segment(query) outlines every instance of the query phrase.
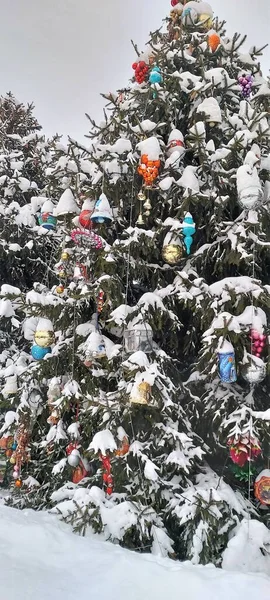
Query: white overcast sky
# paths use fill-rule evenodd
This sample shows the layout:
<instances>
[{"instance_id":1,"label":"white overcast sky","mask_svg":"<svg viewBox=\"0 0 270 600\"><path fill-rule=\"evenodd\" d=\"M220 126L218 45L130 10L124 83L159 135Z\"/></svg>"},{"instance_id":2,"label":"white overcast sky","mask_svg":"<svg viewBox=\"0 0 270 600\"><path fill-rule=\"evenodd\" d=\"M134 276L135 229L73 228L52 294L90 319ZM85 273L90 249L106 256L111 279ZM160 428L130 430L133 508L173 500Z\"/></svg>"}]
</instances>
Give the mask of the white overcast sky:
<instances>
[{"instance_id":1,"label":"white overcast sky","mask_svg":"<svg viewBox=\"0 0 270 600\"><path fill-rule=\"evenodd\" d=\"M36 115L48 136L56 131L82 140L89 127L84 112L98 119L102 116L102 101L98 93L113 91L125 86L132 73L131 64L135 57L130 43L131 37L141 49L148 38L148 33L158 28L171 7L170 0L0 0L1 13L0 26L0 50L1 94L11 90L18 99L24 102L33 101L36 107ZM236 31L248 34L248 49L251 45L262 46L270 41L270 0L209 0L216 14L227 21L227 30L230 35ZM270 67L270 52L267 48L262 64L266 75Z\"/></svg>"}]
</instances>

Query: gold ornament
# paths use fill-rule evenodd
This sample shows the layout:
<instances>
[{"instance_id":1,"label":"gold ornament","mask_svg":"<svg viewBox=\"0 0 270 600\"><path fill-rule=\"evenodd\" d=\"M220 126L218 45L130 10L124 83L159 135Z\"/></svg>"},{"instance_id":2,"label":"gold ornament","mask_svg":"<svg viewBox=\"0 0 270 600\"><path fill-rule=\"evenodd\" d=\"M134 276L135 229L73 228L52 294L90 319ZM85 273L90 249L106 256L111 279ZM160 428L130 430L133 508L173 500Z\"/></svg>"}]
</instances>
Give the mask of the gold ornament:
<instances>
[{"instance_id":1,"label":"gold ornament","mask_svg":"<svg viewBox=\"0 0 270 600\"><path fill-rule=\"evenodd\" d=\"M136 222L137 225L144 225L145 223L145 222L141 213L140 213Z\"/></svg>"},{"instance_id":2,"label":"gold ornament","mask_svg":"<svg viewBox=\"0 0 270 600\"><path fill-rule=\"evenodd\" d=\"M65 289L63 285L61 283L60 285L56 287L56 290L57 294L61 294L63 293Z\"/></svg>"},{"instance_id":3,"label":"gold ornament","mask_svg":"<svg viewBox=\"0 0 270 600\"><path fill-rule=\"evenodd\" d=\"M37 345L43 348L47 348L51 346L54 342L55 338L54 333L53 331L46 331L40 330L35 332L34 338Z\"/></svg>"},{"instance_id":4,"label":"gold ornament","mask_svg":"<svg viewBox=\"0 0 270 600\"><path fill-rule=\"evenodd\" d=\"M146 196L143 191L140 191L138 194L138 198L140 202L145 202L146 200Z\"/></svg>"},{"instance_id":5,"label":"gold ornament","mask_svg":"<svg viewBox=\"0 0 270 600\"><path fill-rule=\"evenodd\" d=\"M151 388L150 384L144 381L138 385L138 394L135 398L135 396L130 399L132 404L135 404L146 405L150 402L151 396Z\"/></svg>"},{"instance_id":6,"label":"gold ornament","mask_svg":"<svg viewBox=\"0 0 270 600\"><path fill-rule=\"evenodd\" d=\"M175 265L181 260L183 253L183 248L181 245L173 244L168 244L170 245L163 246L162 252L162 256L165 262L171 265Z\"/></svg>"},{"instance_id":7,"label":"gold ornament","mask_svg":"<svg viewBox=\"0 0 270 600\"><path fill-rule=\"evenodd\" d=\"M16 462L16 457L15 456L11 456L10 461L11 464L15 464Z\"/></svg>"},{"instance_id":8,"label":"gold ornament","mask_svg":"<svg viewBox=\"0 0 270 600\"><path fill-rule=\"evenodd\" d=\"M70 259L70 255L69 252L65 251L63 251L61 255L61 260L66 261L67 261Z\"/></svg>"},{"instance_id":9,"label":"gold ornament","mask_svg":"<svg viewBox=\"0 0 270 600\"><path fill-rule=\"evenodd\" d=\"M58 273L59 278L66 278L66 271L64 270L60 270Z\"/></svg>"},{"instance_id":10,"label":"gold ornament","mask_svg":"<svg viewBox=\"0 0 270 600\"><path fill-rule=\"evenodd\" d=\"M144 202L143 207L145 211L150 211L152 208L152 206L149 198L146 198L148 199Z\"/></svg>"},{"instance_id":11,"label":"gold ornament","mask_svg":"<svg viewBox=\"0 0 270 600\"><path fill-rule=\"evenodd\" d=\"M213 19L207 14L201 14L199 17L199 21L200 25L203 29L208 30L212 28L213 26Z\"/></svg>"}]
</instances>

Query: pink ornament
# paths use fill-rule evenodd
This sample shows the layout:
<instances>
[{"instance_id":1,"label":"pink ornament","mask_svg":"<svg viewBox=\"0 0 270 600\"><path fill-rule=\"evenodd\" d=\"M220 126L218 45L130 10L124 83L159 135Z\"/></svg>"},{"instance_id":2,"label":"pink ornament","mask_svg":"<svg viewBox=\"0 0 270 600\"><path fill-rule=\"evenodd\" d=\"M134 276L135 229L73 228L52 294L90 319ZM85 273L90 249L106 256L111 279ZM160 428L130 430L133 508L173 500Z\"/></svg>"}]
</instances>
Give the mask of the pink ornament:
<instances>
[{"instance_id":1,"label":"pink ornament","mask_svg":"<svg viewBox=\"0 0 270 600\"><path fill-rule=\"evenodd\" d=\"M254 343L254 347L257 348L261 347L260 346L260 342L258 341L257 341Z\"/></svg>"},{"instance_id":2,"label":"pink ornament","mask_svg":"<svg viewBox=\"0 0 270 600\"><path fill-rule=\"evenodd\" d=\"M259 358L260 358L260 353L258 352L254 355Z\"/></svg>"},{"instance_id":3,"label":"pink ornament","mask_svg":"<svg viewBox=\"0 0 270 600\"><path fill-rule=\"evenodd\" d=\"M263 342L265 341L265 337L262 333L259 337L259 339L262 343Z\"/></svg>"},{"instance_id":4,"label":"pink ornament","mask_svg":"<svg viewBox=\"0 0 270 600\"><path fill-rule=\"evenodd\" d=\"M260 338L260 334L255 330L252 330L251 332L251 336L254 340L258 340Z\"/></svg>"}]
</instances>

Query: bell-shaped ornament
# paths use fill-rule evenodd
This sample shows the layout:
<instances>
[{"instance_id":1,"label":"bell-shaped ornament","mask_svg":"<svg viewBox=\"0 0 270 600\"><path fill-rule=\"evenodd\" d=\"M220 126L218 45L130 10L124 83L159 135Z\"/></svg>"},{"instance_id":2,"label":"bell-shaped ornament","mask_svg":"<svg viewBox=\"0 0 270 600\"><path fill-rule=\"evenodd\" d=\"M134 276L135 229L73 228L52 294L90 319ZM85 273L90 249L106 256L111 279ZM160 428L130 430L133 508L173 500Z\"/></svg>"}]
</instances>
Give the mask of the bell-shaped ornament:
<instances>
[{"instance_id":1,"label":"bell-shaped ornament","mask_svg":"<svg viewBox=\"0 0 270 600\"><path fill-rule=\"evenodd\" d=\"M92 213L91 217L91 221L94 223L100 224L104 223L109 224L113 219L113 214L108 200L105 194L103 192L100 197L96 202L93 213Z\"/></svg>"}]
</instances>

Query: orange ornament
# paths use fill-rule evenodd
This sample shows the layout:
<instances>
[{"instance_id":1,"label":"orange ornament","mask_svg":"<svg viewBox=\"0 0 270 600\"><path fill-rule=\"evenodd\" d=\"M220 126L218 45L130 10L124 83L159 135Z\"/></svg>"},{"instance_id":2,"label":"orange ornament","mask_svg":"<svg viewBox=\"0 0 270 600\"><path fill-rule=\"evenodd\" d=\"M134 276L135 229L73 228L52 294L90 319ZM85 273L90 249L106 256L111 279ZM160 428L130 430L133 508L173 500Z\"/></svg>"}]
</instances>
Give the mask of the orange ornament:
<instances>
[{"instance_id":1,"label":"orange ornament","mask_svg":"<svg viewBox=\"0 0 270 600\"><path fill-rule=\"evenodd\" d=\"M208 36L208 44L213 53L214 52L215 52L220 44L220 36L216 33L210 33Z\"/></svg>"},{"instance_id":2,"label":"orange ornament","mask_svg":"<svg viewBox=\"0 0 270 600\"><path fill-rule=\"evenodd\" d=\"M7 449L5 453L5 455L8 459L9 458L11 457L13 453L12 449Z\"/></svg>"},{"instance_id":3,"label":"orange ornament","mask_svg":"<svg viewBox=\"0 0 270 600\"><path fill-rule=\"evenodd\" d=\"M119 457L121 457L125 455L129 452L129 448L130 448L129 442L127 437L124 437L122 441L121 447L117 450L115 451L115 455Z\"/></svg>"},{"instance_id":4,"label":"orange ornament","mask_svg":"<svg viewBox=\"0 0 270 600\"><path fill-rule=\"evenodd\" d=\"M11 446L13 441L13 437L11 436L7 436L9 437L2 437L0 440L0 449L5 450Z\"/></svg>"},{"instance_id":5,"label":"orange ornament","mask_svg":"<svg viewBox=\"0 0 270 600\"><path fill-rule=\"evenodd\" d=\"M21 479L17 479L16 481L15 479L15 487L20 488L22 487L22 481Z\"/></svg>"},{"instance_id":6,"label":"orange ornament","mask_svg":"<svg viewBox=\"0 0 270 600\"><path fill-rule=\"evenodd\" d=\"M141 163L147 165L148 163L148 156L147 154L143 154L141 157Z\"/></svg>"}]
</instances>

